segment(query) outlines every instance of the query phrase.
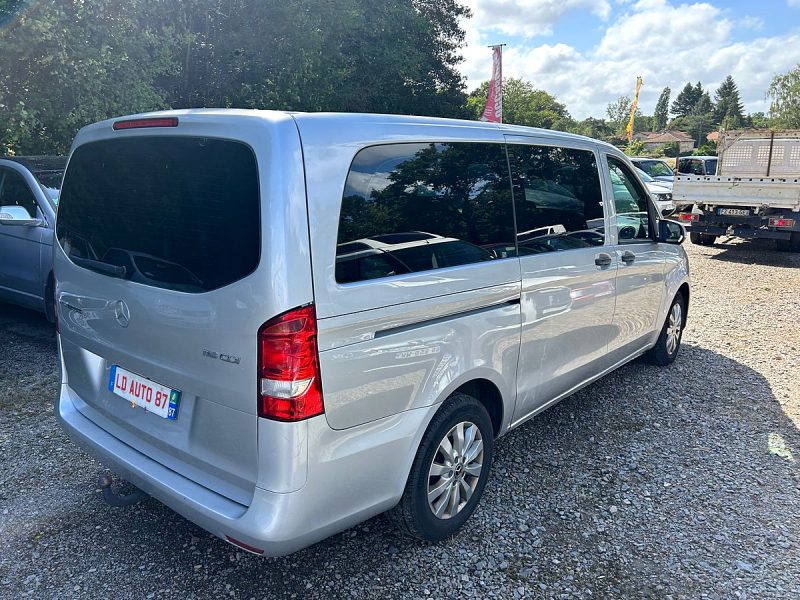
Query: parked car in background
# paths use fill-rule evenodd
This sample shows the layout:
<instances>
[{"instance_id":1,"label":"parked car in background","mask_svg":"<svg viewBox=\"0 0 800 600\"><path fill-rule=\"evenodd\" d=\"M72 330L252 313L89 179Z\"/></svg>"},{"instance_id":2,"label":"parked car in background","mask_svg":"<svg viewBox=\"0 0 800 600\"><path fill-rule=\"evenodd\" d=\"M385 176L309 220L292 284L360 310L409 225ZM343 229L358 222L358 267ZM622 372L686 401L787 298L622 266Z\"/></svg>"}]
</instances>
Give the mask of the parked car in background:
<instances>
[{"instance_id":1,"label":"parked car in background","mask_svg":"<svg viewBox=\"0 0 800 600\"><path fill-rule=\"evenodd\" d=\"M66 161L66 157L41 156L37 157L0 157L0 300L17 304L45 312L48 319L53 320L53 297L52 248L56 206Z\"/></svg>"},{"instance_id":2,"label":"parked car in background","mask_svg":"<svg viewBox=\"0 0 800 600\"><path fill-rule=\"evenodd\" d=\"M679 175L695 175L712 176L716 175L718 160L718 156L687 156L678 158L676 170Z\"/></svg>"},{"instance_id":3,"label":"parked car in background","mask_svg":"<svg viewBox=\"0 0 800 600\"><path fill-rule=\"evenodd\" d=\"M659 159L643 157L631 157L630 159L636 168L645 173L654 179L660 182L672 184L675 174L673 169L664 161Z\"/></svg>"},{"instance_id":4,"label":"parked car in background","mask_svg":"<svg viewBox=\"0 0 800 600\"><path fill-rule=\"evenodd\" d=\"M651 195L662 216L668 216L674 212L675 206L672 200L672 182L656 180L643 171L638 173Z\"/></svg>"},{"instance_id":5,"label":"parked car in background","mask_svg":"<svg viewBox=\"0 0 800 600\"><path fill-rule=\"evenodd\" d=\"M127 480L217 536L248 552L266 555L288 554L387 510L402 532L429 541L443 540L468 522L489 478L495 439L605 374L642 355L658 366L670 364L678 353L689 304L688 261L682 246L683 226L661 218L627 158L614 146L566 133L472 121L367 114L314 114L214 109L154 113L88 125L75 138L60 200L54 255L62 379L56 404L57 418L73 439Z\"/></svg>"}]
</instances>

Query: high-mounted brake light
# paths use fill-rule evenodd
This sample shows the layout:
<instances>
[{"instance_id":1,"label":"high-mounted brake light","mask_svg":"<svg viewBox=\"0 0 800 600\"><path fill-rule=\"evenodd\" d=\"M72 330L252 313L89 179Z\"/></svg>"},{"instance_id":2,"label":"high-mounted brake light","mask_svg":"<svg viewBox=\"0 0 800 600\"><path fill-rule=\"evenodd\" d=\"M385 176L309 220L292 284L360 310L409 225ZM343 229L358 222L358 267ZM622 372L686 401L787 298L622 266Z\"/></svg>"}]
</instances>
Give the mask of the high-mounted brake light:
<instances>
[{"instance_id":1,"label":"high-mounted brake light","mask_svg":"<svg viewBox=\"0 0 800 600\"><path fill-rule=\"evenodd\" d=\"M298 421L324 413L317 342L317 327L314 306L308 305L286 312L263 324L258 333L258 416L265 418L283 421Z\"/></svg>"},{"instance_id":2,"label":"high-mounted brake light","mask_svg":"<svg viewBox=\"0 0 800 600\"><path fill-rule=\"evenodd\" d=\"M161 127L178 127L178 117L162 117L160 118L151 118L117 121L113 123L113 130L123 130L140 128Z\"/></svg>"},{"instance_id":3,"label":"high-mounted brake light","mask_svg":"<svg viewBox=\"0 0 800 600\"><path fill-rule=\"evenodd\" d=\"M769 218L769 226L779 228L789 228L794 227L795 223L795 219L787 219L782 217L780 218Z\"/></svg>"}]
</instances>

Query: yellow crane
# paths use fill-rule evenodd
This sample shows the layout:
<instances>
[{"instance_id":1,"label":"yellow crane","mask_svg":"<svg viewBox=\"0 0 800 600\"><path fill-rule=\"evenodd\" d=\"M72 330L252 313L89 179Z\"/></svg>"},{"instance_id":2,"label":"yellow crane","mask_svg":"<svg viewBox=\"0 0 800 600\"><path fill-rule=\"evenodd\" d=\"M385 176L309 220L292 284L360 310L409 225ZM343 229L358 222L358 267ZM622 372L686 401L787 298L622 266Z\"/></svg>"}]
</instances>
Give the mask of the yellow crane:
<instances>
[{"instance_id":1,"label":"yellow crane","mask_svg":"<svg viewBox=\"0 0 800 600\"><path fill-rule=\"evenodd\" d=\"M637 76L637 82L633 101L631 106L629 120L626 129L626 137L629 144L632 140L634 120L636 109L638 104L638 100L640 89L643 83L642 76Z\"/></svg>"}]
</instances>

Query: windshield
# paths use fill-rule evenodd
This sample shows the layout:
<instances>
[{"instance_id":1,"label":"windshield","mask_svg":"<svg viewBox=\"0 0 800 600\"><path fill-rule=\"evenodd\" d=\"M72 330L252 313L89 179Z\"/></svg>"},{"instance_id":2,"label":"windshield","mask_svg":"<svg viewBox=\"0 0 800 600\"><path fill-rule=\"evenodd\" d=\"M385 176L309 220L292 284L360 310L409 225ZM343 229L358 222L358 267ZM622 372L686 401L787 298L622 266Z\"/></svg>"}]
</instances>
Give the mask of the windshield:
<instances>
[{"instance_id":1,"label":"windshield","mask_svg":"<svg viewBox=\"0 0 800 600\"><path fill-rule=\"evenodd\" d=\"M57 204L64 171L62 170L53 170L51 171L42 171L34 172L33 174L42 189L55 206Z\"/></svg>"},{"instance_id":2,"label":"windshield","mask_svg":"<svg viewBox=\"0 0 800 600\"><path fill-rule=\"evenodd\" d=\"M655 181L656 180L645 172L640 169L639 170L639 175L642 180L643 181L647 183L651 183Z\"/></svg>"},{"instance_id":3,"label":"windshield","mask_svg":"<svg viewBox=\"0 0 800 600\"><path fill-rule=\"evenodd\" d=\"M636 166L640 169L652 177L666 176L673 177L673 172L664 162L656 160L650 161L637 161Z\"/></svg>"}]
</instances>

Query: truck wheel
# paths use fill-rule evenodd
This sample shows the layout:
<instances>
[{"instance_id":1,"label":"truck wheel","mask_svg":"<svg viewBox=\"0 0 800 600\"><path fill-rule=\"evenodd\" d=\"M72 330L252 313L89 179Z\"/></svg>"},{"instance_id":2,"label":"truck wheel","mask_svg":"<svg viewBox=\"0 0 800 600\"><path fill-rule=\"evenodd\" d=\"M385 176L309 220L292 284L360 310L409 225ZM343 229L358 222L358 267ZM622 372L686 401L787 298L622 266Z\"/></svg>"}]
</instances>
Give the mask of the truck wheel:
<instances>
[{"instance_id":1,"label":"truck wheel","mask_svg":"<svg viewBox=\"0 0 800 600\"><path fill-rule=\"evenodd\" d=\"M800 232L792 232L790 240L777 240L777 247L779 251L788 252L800 252Z\"/></svg>"},{"instance_id":2,"label":"truck wheel","mask_svg":"<svg viewBox=\"0 0 800 600\"><path fill-rule=\"evenodd\" d=\"M706 234L696 233L690 233L690 241L694 244L705 246L712 246L716 240L716 236Z\"/></svg>"},{"instance_id":3,"label":"truck wheel","mask_svg":"<svg viewBox=\"0 0 800 600\"><path fill-rule=\"evenodd\" d=\"M669 310L663 327L655 346L644 355L645 361L655 365L664 366L671 364L675 359L678 353L685 324L685 300L683 294L679 292L675 297Z\"/></svg>"},{"instance_id":4,"label":"truck wheel","mask_svg":"<svg viewBox=\"0 0 800 600\"><path fill-rule=\"evenodd\" d=\"M493 452L493 426L485 408L477 399L462 393L456 393L449 398L434 417L423 437L415 459L400 503L388 515L404 534L426 541L439 541L455 533L467 520L476 508L488 479Z\"/></svg>"}]
</instances>

